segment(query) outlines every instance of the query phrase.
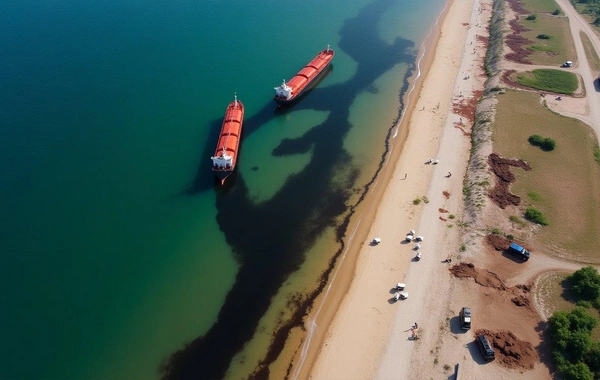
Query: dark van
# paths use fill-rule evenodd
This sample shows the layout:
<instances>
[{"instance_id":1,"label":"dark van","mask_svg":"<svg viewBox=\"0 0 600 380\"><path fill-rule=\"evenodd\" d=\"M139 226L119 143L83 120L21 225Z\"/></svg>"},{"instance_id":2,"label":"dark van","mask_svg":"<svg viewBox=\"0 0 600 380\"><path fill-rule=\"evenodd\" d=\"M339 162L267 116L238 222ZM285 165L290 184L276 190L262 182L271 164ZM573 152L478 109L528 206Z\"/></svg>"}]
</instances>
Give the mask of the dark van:
<instances>
[{"instance_id":1,"label":"dark van","mask_svg":"<svg viewBox=\"0 0 600 380\"><path fill-rule=\"evenodd\" d=\"M494 361L495 357L495 353L490 343L485 335L481 334L476 337L476 343L482 355L486 362Z\"/></svg>"}]
</instances>

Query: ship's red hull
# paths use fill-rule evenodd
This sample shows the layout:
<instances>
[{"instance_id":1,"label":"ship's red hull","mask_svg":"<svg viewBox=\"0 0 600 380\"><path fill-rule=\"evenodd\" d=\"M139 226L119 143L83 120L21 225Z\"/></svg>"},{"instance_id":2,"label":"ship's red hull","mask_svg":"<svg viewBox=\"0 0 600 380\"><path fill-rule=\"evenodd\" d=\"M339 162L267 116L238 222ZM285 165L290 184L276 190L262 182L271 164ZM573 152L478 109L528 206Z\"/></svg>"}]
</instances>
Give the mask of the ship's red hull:
<instances>
[{"instance_id":1,"label":"ship's red hull","mask_svg":"<svg viewBox=\"0 0 600 380\"><path fill-rule=\"evenodd\" d=\"M229 104L226 110L214 156L210 158L213 160L213 171L220 180L222 185L226 178L232 173L236 166L242 130L244 113L244 108L243 103L237 100Z\"/></svg>"},{"instance_id":2,"label":"ship's red hull","mask_svg":"<svg viewBox=\"0 0 600 380\"><path fill-rule=\"evenodd\" d=\"M291 79L285 84L291 88L291 96L287 97L275 95L274 100L281 105L289 104L295 100L311 86L326 70L325 70L330 64L334 56L334 51L328 48L322 51L310 62Z\"/></svg>"}]
</instances>

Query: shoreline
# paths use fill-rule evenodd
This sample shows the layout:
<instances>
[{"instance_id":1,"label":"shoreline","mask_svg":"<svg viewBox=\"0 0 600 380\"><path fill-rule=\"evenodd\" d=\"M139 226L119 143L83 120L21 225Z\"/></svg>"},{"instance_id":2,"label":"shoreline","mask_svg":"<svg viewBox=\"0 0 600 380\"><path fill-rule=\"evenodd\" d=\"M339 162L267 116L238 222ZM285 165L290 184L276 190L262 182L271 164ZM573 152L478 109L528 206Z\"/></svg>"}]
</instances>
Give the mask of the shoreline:
<instances>
[{"instance_id":1,"label":"shoreline","mask_svg":"<svg viewBox=\"0 0 600 380\"><path fill-rule=\"evenodd\" d=\"M312 372L328 333L335 319L344 300L348 295L350 285L353 281L359 256L364 248L366 238L367 246L370 240L368 236L375 220L380 206L388 190L389 183L394 179L396 168L400 163L410 132L411 119L421 95L425 81L433 63L442 32L442 26L446 19L449 11L455 1L448 0L419 48L414 73L409 79L410 88L404 96L406 104L390 136L390 150L379 178L370 190L369 199L358 207L354 218L349 229L350 233L346 241L347 247L335 269L333 277L326 289L315 301L312 312L306 317L305 325L307 332L289 368L288 374L292 379L305 378L313 378ZM327 301L328 307L322 308Z\"/></svg>"},{"instance_id":2,"label":"shoreline","mask_svg":"<svg viewBox=\"0 0 600 380\"><path fill-rule=\"evenodd\" d=\"M315 319L312 312L305 325L310 324L315 330L310 347L305 351L304 366L294 369L292 378L339 378L343 374L357 378L374 378L381 369L383 355L392 351L387 343L390 329L397 330L393 323L404 304L395 306L386 293L395 282L403 282L410 266L423 264L410 264L411 253L398 255L399 250L410 251L397 244L403 240L406 232L419 224L427 223L421 217L425 210L412 205L411 199L430 193L435 178L449 168L458 174L455 178L461 179L460 172L465 170L468 149L457 155L457 159L447 159L449 164L430 165L425 170L423 163L427 157L436 157L442 136L451 133L453 139L465 140L459 131L447 128L459 120L451 120L453 95L460 67L467 56L465 43L468 23L475 11L472 0L466 4L450 0L446 4L432 30L430 42L424 41L422 78L417 65L413 89L419 89L410 96L407 92L407 106L393 137L400 137L400 149L391 150L379 181L373 186L371 198L357 214L348 243L347 258L339 264L341 276L326 300L331 307ZM379 246L371 247L368 242L374 235L384 238ZM451 58L446 58L444 49L455 48L458 43L459 49ZM442 64L433 65L444 58L449 60L453 75ZM452 194L460 194L461 183L454 182ZM456 12L468 22L457 23ZM425 98L428 91L433 93L434 102ZM395 377L406 366L396 366ZM461 201L461 195L455 195L451 202ZM411 352L406 352L402 361L407 362ZM445 83L444 91L437 89L441 82ZM419 172L433 168L429 175ZM445 81L439 81L440 75Z\"/></svg>"}]
</instances>

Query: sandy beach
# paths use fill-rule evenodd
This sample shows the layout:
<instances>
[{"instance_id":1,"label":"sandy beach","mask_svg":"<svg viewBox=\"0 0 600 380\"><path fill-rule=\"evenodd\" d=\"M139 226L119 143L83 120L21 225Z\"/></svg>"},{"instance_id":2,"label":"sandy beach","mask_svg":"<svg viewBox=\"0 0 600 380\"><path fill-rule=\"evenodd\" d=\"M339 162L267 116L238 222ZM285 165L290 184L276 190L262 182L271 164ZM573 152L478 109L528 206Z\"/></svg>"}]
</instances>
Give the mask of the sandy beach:
<instances>
[{"instance_id":1,"label":"sandy beach","mask_svg":"<svg viewBox=\"0 0 600 380\"><path fill-rule=\"evenodd\" d=\"M423 80L411 99L408 114L408 136L393 170L371 223L363 227L369 228L365 239L352 243L360 246L355 267L343 263L341 271L354 269L352 282L328 328L323 330L323 342L313 339L311 350L319 350L316 359L294 375L307 371L311 379L364 379L371 378L390 379L427 378L444 370L431 366L439 338L437 333L448 309L450 286L448 266L442 261L459 250L459 230L455 225L461 218L462 196L462 182L469 154L471 122L459 111L477 91L482 91L485 79L482 65L486 45L476 36L486 36L492 1L486 0L450 1L440 24L438 41L428 58L430 63ZM421 249L422 259L416 262L414 244L403 240L410 229L425 237ZM394 302L392 287L398 282L406 282L409 299ZM417 321L419 340L411 340L411 327ZM370 240L376 236L382 239L381 245L371 246ZM436 164L427 163L429 157L440 162ZM418 198L422 201L417 205L412 201ZM400 138L392 144L401 144ZM411 368L420 368L417 374Z\"/></svg>"}]
</instances>

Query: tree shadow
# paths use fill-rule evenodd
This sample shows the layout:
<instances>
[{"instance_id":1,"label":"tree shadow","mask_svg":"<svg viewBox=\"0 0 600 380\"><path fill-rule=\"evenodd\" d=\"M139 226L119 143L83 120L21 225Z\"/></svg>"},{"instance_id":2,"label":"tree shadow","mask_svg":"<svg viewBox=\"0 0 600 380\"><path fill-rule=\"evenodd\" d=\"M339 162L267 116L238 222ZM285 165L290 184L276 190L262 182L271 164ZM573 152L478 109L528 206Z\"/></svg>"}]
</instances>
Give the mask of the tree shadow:
<instances>
[{"instance_id":1,"label":"tree shadow","mask_svg":"<svg viewBox=\"0 0 600 380\"><path fill-rule=\"evenodd\" d=\"M535 330L538 334L540 342L535 348L541 362L549 368L550 373L554 376L558 373L552 356L550 335L547 321L540 321L535 328Z\"/></svg>"}]
</instances>

